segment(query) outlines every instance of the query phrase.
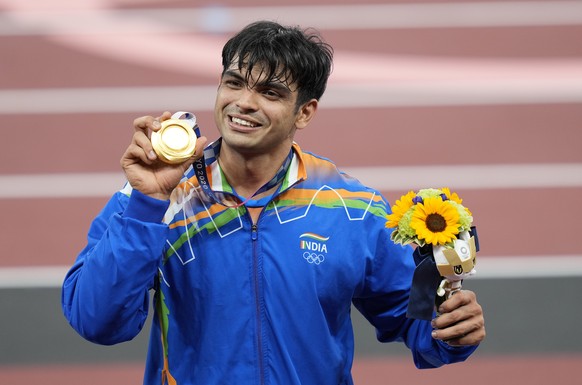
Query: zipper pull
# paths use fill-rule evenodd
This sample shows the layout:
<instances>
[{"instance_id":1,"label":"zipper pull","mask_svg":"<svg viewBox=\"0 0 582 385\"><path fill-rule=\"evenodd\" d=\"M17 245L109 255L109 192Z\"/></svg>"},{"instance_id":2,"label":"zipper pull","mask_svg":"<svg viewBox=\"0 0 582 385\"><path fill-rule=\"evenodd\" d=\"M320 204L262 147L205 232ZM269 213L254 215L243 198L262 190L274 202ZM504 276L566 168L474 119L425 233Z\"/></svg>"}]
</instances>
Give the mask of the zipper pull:
<instances>
[{"instance_id":1,"label":"zipper pull","mask_svg":"<svg viewBox=\"0 0 582 385\"><path fill-rule=\"evenodd\" d=\"M251 237L253 241L256 241L258 237L258 233L257 235L258 229L256 224L253 224L251 228Z\"/></svg>"}]
</instances>

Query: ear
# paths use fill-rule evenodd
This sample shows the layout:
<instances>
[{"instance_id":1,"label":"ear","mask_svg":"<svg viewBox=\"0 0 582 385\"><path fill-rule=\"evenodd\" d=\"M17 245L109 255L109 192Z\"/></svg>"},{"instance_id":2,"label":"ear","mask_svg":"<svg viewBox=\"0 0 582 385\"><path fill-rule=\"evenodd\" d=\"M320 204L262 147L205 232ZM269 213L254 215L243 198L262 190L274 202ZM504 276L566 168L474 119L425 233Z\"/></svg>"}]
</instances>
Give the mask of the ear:
<instances>
[{"instance_id":1,"label":"ear","mask_svg":"<svg viewBox=\"0 0 582 385\"><path fill-rule=\"evenodd\" d=\"M300 107L297 113L297 116L295 124L297 129L302 129L306 127L314 116L317 110L318 104L317 99L312 99Z\"/></svg>"}]
</instances>

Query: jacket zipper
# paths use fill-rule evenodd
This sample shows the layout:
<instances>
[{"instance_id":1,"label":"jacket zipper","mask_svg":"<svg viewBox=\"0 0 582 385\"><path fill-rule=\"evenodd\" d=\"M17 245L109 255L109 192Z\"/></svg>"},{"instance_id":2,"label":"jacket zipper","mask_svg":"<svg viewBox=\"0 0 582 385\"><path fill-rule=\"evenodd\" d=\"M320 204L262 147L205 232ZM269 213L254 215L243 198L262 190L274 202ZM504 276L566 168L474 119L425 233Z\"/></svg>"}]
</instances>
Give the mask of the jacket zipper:
<instances>
[{"instance_id":1,"label":"jacket zipper","mask_svg":"<svg viewBox=\"0 0 582 385\"><path fill-rule=\"evenodd\" d=\"M253 273L255 296L256 327L257 335L258 368L259 372L259 383L262 385L265 383L264 372L263 345L261 318L261 302L259 278L259 260L257 248L258 228L256 224L253 224L251 230L251 235L253 251Z\"/></svg>"},{"instance_id":2,"label":"jacket zipper","mask_svg":"<svg viewBox=\"0 0 582 385\"><path fill-rule=\"evenodd\" d=\"M259 278L259 260L257 248L258 231L258 227L256 223L253 223L251 229L251 235L253 254L253 273L255 296L256 329L257 333L258 371L259 369L259 384L264 385L265 383L264 363L263 348L263 344L261 316L261 300ZM274 199L284 191L277 191L271 198L267 205ZM304 179L299 179L285 189L285 191L302 181Z\"/></svg>"}]
</instances>

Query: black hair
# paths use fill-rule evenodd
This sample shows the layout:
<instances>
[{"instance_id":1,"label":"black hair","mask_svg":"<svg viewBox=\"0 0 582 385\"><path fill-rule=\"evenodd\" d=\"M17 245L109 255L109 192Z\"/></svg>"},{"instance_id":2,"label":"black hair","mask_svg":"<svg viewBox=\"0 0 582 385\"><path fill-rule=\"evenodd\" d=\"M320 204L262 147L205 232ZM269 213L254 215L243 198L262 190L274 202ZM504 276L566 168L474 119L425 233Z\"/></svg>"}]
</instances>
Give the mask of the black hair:
<instances>
[{"instance_id":1,"label":"black hair","mask_svg":"<svg viewBox=\"0 0 582 385\"><path fill-rule=\"evenodd\" d=\"M325 43L318 32L312 29L303 30L298 27L288 26L283 26L275 22L267 21L258 21L247 26L227 42L223 48L222 55L223 75L236 60L239 70L246 69L247 83L252 70L256 66L261 69L266 81L278 80L288 85L294 85L298 88L297 108L313 98L319 100L325 91L328 78L332 70L333 54L333 49L329 44Z\"/></svg>"}]
</instances>

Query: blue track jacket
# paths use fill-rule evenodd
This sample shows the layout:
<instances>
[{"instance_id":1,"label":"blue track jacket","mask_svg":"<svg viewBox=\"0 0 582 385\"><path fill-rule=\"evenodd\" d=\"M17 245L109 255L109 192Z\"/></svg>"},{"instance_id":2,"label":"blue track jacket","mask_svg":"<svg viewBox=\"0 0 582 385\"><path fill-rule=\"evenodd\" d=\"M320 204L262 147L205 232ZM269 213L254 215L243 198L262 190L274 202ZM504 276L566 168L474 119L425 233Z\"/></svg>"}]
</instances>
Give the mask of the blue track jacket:
<instances>
[{"instance_id":1,"label":"blue track jacket","mask_svg":"<svg viewBox=\"0 0 582 385\"><path fill-rule=\"evenodd\" d=\"M375 326L380 342L401 341L409 347L418 368L428 368L465 360L476 347L454 348L431 338L431 324L426 321L407 319L405 315L414 265L411 248L395 245L390 239L391 230L385 227L388 204L380 194L340 171L328 160L303 151L295 144L295 155L278 192L265 202L249 202L264 207L255 226L245 206L231 208L212 203L189 170L169 201L154 200L127 186L113 196L91 225L87 244L66 276L62 291L62 305L65 316L76 331L85 338L99 344L114 344L133 339L142 329L148 313L149 291L154 290L154 312L144 384L210 385L214 384L261 385L313 384L322 385L352 384L351 369L354 352L353 330L350 317L351 303ZM208 177L215 192L233 193L216 161L207 160Z\"/></svg>"}]
</instances>

